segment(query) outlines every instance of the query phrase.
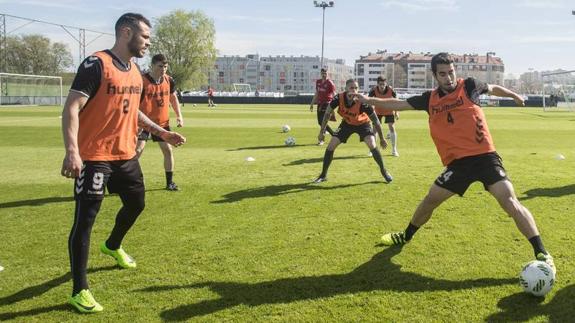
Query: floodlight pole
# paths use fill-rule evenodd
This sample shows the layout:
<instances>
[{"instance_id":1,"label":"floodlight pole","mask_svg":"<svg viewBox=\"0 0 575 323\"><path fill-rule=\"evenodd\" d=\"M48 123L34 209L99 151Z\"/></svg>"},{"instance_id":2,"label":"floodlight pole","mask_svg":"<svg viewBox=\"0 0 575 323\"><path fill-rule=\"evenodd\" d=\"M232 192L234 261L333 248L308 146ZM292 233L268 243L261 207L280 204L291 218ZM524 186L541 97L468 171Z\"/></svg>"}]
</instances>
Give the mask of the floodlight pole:
<instances>
[{"instance_id":1,"label":"floodlight pole","mask_svg":"<svg viewBox=\"0 0 575 323\"><path fill-rule=\"evenodd\" d=\"M324 1L318 2L319 1L314 1L314 6L320 8L322 8L322 42L321 53L320 68L324 68L323 64L324 56L324 41L325 21L325 9L334 6L334 1L330 1L328 2Z\"/></svg>"}]
</instances>

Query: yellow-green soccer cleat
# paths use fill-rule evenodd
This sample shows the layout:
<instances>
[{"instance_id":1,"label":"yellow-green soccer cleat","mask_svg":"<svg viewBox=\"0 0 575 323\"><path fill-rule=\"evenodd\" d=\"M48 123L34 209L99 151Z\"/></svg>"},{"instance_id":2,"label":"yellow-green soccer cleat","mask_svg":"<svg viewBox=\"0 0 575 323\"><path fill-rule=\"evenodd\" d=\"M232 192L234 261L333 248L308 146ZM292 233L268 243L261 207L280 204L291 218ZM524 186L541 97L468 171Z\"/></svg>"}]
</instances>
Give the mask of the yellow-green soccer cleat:
<instances>
[{"instance_id":1,"label":"yellow-green soccer cleat","mask_svg":"<svg viewBox=\"0 0 575 323\"><path fill-rule=\"evenodd\" d=\"M537 260L542 261L546 263L550 266L553 271L553 272L556 276L556 267L555 267L553 258L550 254L538 253L536 257Z\"/></svg>"},{"instance_id":2,"label":"yellow-green soccer cleat","mask_svg":"<svg viewBox=\"0 0 575 323\"><path fill-rule=\"evenodd\" d=\"M405 244L408 242L405 238L405 236L404 232L392 232L394 233L390 233L384 234L381 238L382 245L383 244L388 246L392 246L396 245L400 246Z\"/></svg>"},{"instance_id":3,"label":"yellow-green soccer cleat","mask_svg":"<svg viewBox=\"0 0 575 323\"><path fill-rule=\"evenodd\" d=\"M96 301L91 293L88 289L83 289L78 293L69 298L69 303L76 308L79 312L84 313L95 313L103 311L103 307Z\"/></svg>"},{"instance_id":4,"label":"yellow-green soccer cleat","mask_svg":"<svg viewBox=\"0 0 575 323\"><path fill-rule=\"evenodd\" d=\"M106 242L103 242L100 247L101 252L112 257L116 259L117 263L120 267L128 269L129 268L135 268L136 264L135 260L126 253L121 246L116 250L112 250L107 247L105 243Z\"/></svg>"}]
</instances>

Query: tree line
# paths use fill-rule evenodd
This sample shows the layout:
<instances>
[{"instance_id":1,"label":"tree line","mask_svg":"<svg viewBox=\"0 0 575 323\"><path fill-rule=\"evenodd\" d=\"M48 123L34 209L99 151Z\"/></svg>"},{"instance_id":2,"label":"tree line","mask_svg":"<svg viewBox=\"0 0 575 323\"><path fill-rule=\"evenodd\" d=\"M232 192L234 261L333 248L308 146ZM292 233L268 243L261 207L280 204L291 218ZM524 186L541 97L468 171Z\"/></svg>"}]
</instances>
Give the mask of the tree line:
<instances>
[{"instance_id":1,"label":"tree line","mask_svg":"<svg viewBox=\"0 0 575 323\"><path fill-rule=\"evenodd\" d=\"M169 61L169 67L168 74L172 76L178 87L185 88L197 88L206 84L207 78L206 72L214 64L217 52L215 48L215 29L213 20L200 11L193 11L175 10L168 14L154 19L152 33L152 42L148 55L152 56L159 53L166 55ZM6 60L3 72L21 74L50 75L60 75L70 79L70 73L75 68L72 55L67 45L59 42L53 42L43 35L33 34L27 35L7 36L6 41ZM142 67L143 71L147 69L146 65Z\"/></svg>"}]
</instances>

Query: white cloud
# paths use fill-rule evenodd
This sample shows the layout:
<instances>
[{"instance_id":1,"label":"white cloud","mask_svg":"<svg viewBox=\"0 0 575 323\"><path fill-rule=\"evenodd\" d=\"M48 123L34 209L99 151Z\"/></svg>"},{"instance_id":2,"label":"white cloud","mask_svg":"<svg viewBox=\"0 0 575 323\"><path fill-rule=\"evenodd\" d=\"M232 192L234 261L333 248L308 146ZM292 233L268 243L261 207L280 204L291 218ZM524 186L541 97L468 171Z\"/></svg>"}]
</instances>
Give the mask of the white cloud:
<instances>
[{"instance_id":1,"label":"white cloud","mask_svg":"<svg viewBox=\"0 0 575 323\"><path fill-rule=\"evenodd\" d=\"M562 0L523 0L519 3L515 5L518 7L526 8L545 9L558 8L562 8L566 7L567 4Z\"/></svg>"},{"instance_id":2,"label":"white cloud","mask_svg":"<svg viewBox=\"0 0 575 323\"><path fill-rule=\"evenodd\" d=\"M456 0L393 0L389 1L381 2L381 6L389 8L397 8L409 12L426 11L437 10L458 11L459 7Z\"/></svg>"},{"instance_id":3,"label":"white cloud","mask_svg":"<svg viewBox=\"0 0 575 323\"><path fill-rule=\"evenodd\" d=\"M521 37L515 40L515 42L520 43L526 44L535 43L575 43L575 35L566 35L546 36L541 35L537 36L531 36Z\"/></svg>"}]
</instances>

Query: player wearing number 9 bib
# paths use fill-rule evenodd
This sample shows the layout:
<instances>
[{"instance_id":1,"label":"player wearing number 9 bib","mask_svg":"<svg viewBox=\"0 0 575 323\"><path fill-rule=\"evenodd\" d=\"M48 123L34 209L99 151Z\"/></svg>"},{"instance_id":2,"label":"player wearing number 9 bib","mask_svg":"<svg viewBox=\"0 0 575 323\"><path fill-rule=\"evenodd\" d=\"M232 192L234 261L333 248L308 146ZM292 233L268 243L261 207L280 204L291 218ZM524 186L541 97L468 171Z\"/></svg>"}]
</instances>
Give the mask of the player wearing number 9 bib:
<instances>
[{"instance_id":1,"label":"player wearing number 9 bib","mask_svg":"<svg viewBox=\"0 0 575 323\"><path fill-rule=\"evenodd\" d=\"M486 190L497 200L504 211L514 219L517 227L532 245L536 258L547 262L555 270L553 259L544 247L533 217L528 209L523 206L516 197L514 189L506 174L500 157L496 152L485 116L479 104L479 96L486 93L502 97L510 97L520 106L524 105L523 99L515 93L501 86L484 83L473 78L463 79L456 78L453 60L448 53L439 53L432 58L431 63L432 71L438 85L437 89L403 100L392 98L387 99L371 98L361 95L357 95L362 102L382 108L394 110L426 110L429 116L430 134L442 161L446 168L432 185L426 197L421 201L405 231L389 233L382 236L382 243L388 245L402 245L410 241L416 231L430 219L434 210L446 200L456 194L463 196L470 184L476 181L482 182Z\"/></svg>"},{"instance_id":2,"label":"player wearing number 9 bib","mask_svg":"<svg viewBox=\"0 0 575 323\"><path fill-rule=\"evenodd\" d=\"M74 221L68 242L73 288L69 302L81 313L99 312L103 309L90 292L86 275L92 225L101 206L106 186L110 193L118 193L123 205L117 214L114 228L106 241L101 243L100 248L104 254L114 257L118 265L124 268L135 268L136 262L122 249L121 242L144 208L145 189L141 168L135 156L138 124L176 147L185 142L185 138L176 133L167 131L152 122L138 110L142 94L142 79L139 69L132 61L132 57L142 57L150 44L150 22L140 14L128 13L120 17L115 25L116 39L114 46L109 50L97 52L82 62L75 77L62 114L62 128L66 153L62 166L61 175L75 179L74 188L75 206Z\"/></svg>"}]
</instances>

